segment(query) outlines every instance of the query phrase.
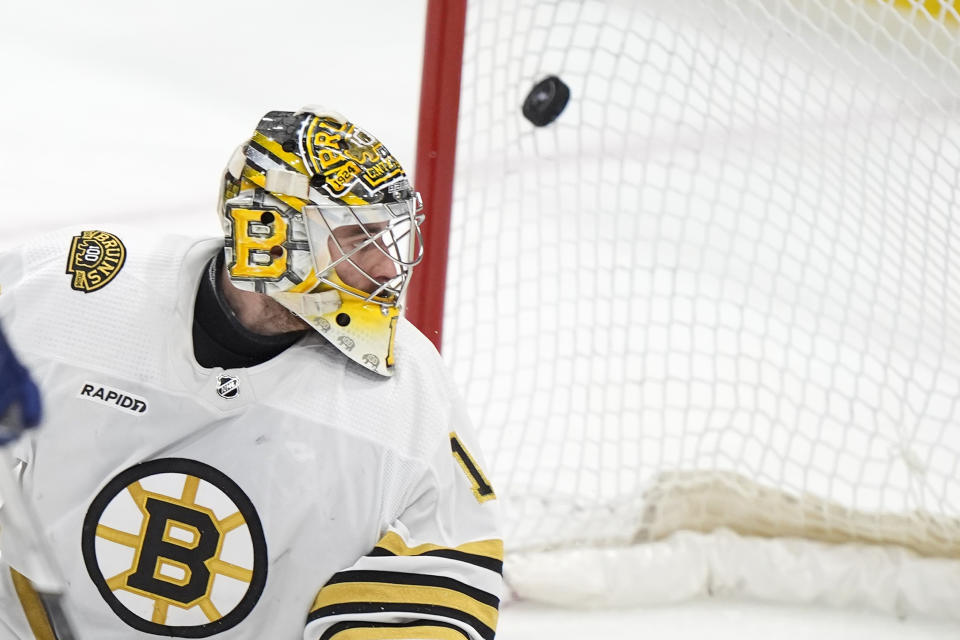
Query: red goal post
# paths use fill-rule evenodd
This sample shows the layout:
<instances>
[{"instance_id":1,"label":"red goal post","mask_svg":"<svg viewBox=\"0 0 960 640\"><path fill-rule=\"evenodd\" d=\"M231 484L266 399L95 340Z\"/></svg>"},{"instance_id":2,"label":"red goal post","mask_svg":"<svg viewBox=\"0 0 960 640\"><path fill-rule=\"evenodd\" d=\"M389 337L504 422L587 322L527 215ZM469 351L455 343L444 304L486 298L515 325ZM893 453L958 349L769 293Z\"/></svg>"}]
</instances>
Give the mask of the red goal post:
<instances>
[{"instance_id":1,"label":"red goal post","mask_svg":"<svg viewBox=\"0 0 960 640\"><path fill-rule=\"evenodd\" d=\"M467 0L428 0L427 6L423 70L420 99L415 177L417 188L424 200L426 215L422 230L426 249L423 261L417 268L407 296L407 318L414 324L440 349L442 341L443 304L446 282L446 266L452 201L463 46Z\"/></svg>"}]
</instances>

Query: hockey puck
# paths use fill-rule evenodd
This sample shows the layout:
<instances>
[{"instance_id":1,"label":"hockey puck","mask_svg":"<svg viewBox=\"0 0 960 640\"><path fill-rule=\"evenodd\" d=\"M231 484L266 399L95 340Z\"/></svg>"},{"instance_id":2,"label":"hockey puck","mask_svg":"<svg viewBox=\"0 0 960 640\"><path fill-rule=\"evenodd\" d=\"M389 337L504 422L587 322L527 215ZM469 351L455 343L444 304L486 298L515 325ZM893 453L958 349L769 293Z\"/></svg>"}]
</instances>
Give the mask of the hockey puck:
<instances>
[{"instance_id":1,"label":"hockey puck","mask_svg":"<svg viewBox=\"0 0 960 640\"><path fill-rule=\"evenodd\" d=\"M531 123L538 127L542 127L554 121L566 107L570 96L570 89L562 80L555 76L548 76L534 85L523 103L522 113Z\"/></svg>"}]
</instances>

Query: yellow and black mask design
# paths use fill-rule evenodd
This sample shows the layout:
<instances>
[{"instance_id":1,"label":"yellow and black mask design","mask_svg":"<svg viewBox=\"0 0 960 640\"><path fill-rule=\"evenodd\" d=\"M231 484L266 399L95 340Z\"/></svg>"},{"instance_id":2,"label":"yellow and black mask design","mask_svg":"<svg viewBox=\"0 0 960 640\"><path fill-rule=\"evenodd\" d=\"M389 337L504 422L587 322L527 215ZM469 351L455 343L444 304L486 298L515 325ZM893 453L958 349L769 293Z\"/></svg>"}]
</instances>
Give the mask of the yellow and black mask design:
<instances>
[{"instance_id":1,"label":"yellow and black mask design","mask_svg":"<svg viewBox=\"0 0 960 640\"><path fill-rule=\"evenodd\" d=\"M221 220L226 238L226 265L235 286L270 296L311 325L354 361L385 376L392 374L394 336L407 282L422 254L420 202L399 162L377 138L333 111L309 108L296 112L271 112L262 118L250 140L235 152L224 175L221 202Z\"/></svg>"}]
</instances>

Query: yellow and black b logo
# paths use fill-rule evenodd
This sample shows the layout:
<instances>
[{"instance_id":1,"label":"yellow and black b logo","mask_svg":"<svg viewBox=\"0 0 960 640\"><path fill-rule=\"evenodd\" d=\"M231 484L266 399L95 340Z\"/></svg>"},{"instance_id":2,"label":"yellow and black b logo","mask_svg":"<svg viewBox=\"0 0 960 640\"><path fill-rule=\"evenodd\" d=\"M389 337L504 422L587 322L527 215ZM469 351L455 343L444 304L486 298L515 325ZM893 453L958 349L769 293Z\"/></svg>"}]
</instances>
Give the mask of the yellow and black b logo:
<instances>
[{"instance_id":1,"label":"yellow and black b logo","mask_svg":"<svg viewBox=\"0 0 960 640\"><path fill-rule=\"evenodd\" d=\"M243 279L255 278L273 280L278 280L284 276L288 268L288 259L285 247L289 226L279 209L272 207L251 208L232 206L227 206L227 215L231 221L232 229L228 243L232 245L235 261L227 266L232 277Z\"/></svg>"},{"instance_id":2,"label":"yellow and black b logo","mask_svg":"<svg viewBox=\"0 0 960 640\"><path fill-rule=\"evenodd\" d=\"M124 471L108 483L92 502L85 518L82 543L84 559L89 574L111 609L131 627L148 633L198 638L210 636L235 626L252 610L263 590L267 571L267 553L262 527L252 503L236 483L215 468L193 460L170 458L142 463Z\"/></svg>"}]
</instances>

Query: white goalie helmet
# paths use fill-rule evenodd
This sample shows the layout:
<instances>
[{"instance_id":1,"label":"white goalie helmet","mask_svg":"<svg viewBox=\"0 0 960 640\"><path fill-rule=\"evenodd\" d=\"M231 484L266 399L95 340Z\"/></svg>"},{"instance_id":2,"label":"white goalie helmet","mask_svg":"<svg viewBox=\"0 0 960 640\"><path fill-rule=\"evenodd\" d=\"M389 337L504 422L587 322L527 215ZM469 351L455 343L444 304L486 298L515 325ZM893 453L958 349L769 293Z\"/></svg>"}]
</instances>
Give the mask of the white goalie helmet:
<instances>
[{"instance_id":1,"label":"white goalie helmet","mask_svg":"<svg viewBox=\"0 0 960 640\"><path fill-rule=\"evenodd\" d=\"M422 257L420 198L412 189L401 165L377 139L333 111L310 107L294 112L271 111L262 118L250 140L236 150L223 176L220 213L225 236L225 262L231 282L239 288L266 294L304 320L351 359L383 375L391 375L394 364L393 343L405 289L413 269Z\"/></svg>"}]
</instances>

